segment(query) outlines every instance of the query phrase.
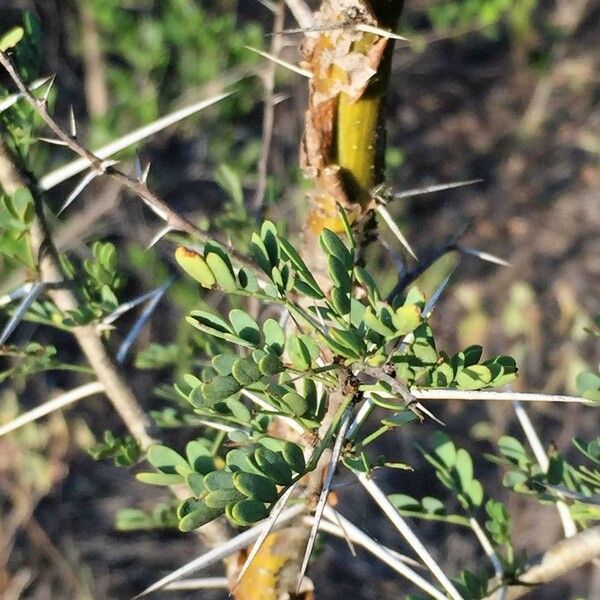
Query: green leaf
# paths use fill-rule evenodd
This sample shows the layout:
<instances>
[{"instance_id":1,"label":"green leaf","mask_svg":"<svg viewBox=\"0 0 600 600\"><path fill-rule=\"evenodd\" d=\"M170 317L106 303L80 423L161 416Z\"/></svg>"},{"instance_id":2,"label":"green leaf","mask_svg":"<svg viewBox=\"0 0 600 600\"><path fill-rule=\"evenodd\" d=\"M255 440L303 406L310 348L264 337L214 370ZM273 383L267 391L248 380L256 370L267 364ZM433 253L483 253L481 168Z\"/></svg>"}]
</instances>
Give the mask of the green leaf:
<instances>
[{"instance_id":1,"label":"green leaf","mask_svg":"<svg viewBox=\"0 0 600 600\"><path fill-rule=\"evenodd\" d=\"M286 352L294 367L295 368L300 371L305 371L310 369L312 362L309 350L304 342L299 335L293 334L287 338L286 345Z\"/></svg>"},{"instance_id":2,"label":"green leaf","mask_svg":"<svg viewBox=\"0 0 600 600\"><path fill-rule=\"evenodd\" d=\"M173 474L152 472L142 472L137 474L136 475L136 479L144 483L155 485L168 486L182 484L185 480L181 475L174 473Z\"/></svg>"},{"instance_id":3,"label":"green leaf","mask_svg":"<svg viewBox=\"0 0 600 600\"><path fill-rule=\"evenodd\" d=\"M481 358L483 350L482 346L478 345L473 345L468 347L463 351L464 357L464 366L468 367L472 365L476 365Z\"/></svg>"},{"instance_id":4,"label":"green leaf","mask_svg":"<svg viewBox=\"0 0 600 600\"><path fill-rule=\"evenodd\" d=\"M231 397L225 400L225 404L229 410L237 420L243 423L248 423L251 421L252 415L250 411L243 402L242 402L237 398Z\"/></svg>"},{"instance_id":5,"label":"green leaf","mask_svg":"<svg viewBox=\"0 0 600 600\"><path fill-rule=\"evenodd\" d=\"M24 29L21 27L15 27L0 36L0 51L5 52L9 50L15 46L20 42L24 35Z\"/></svg>"},{"instance_id":6,"label":"green leaf","mask_svg":"<svg viewBox=\"0 0 600 600\"><path fill-rule=\"evenodd\" d=\"M213 471L204 476L203 482L206 489L211 492L223 489L230 489L234 488L233 479L233 473L229 471L221 470Z\"/></svg>"},{"instance_id":7,"label":"green leaf","mask_svg":"<svg viewBox=\"0 0 600 600\"><path fill-rule=\"evenodd\" d=\"M456 448L455 446L448 436L440 432L435 432L433 436L433 442L434 452L445 465L449 468L455 465L457 454Z\"/></svg>"},{"instance_id":8,"label":"green leaf","mask_svg":"<svg viewBox=\"0 0 600 600\"><path fill-rule=\"evenodd\" d=\"M194 504L195 508L181 519L179 523L179 530L183 532L188 532L198 528L207 523L219 517L223 513L223 509L218 509L207 506L205 502L199 501Z\"/></svg>"},{"instance_id":9,"label":"green leaf","mask_svg":"<svg viewBox=\"0 0 600 600\"><path fill-rule=\"evenodd\" d=\"M260 380L263 376L263 375L258 366L253 360L245 358L238 358L233 365L231 373L236 380L243 386L248 386Z\"/></svg>"},{"instance_id":10,"label":"green leaf","mask_svg":"<svg viewBox=\"0 0 600 600\"><path fill-rule=\"evenodd\" d=\"M212 288L216 282L214 274L202 256L193 250L181 246L176 249L175 256L176 261L186 273L201 284L205 288Z\"/></svg>"},{"instance_id":11,"label":"green leaf","mask_svg":"<svg viewBox=\"0 0 600 600\"><path fill-rule=\"evenodd\" d=\"M265 340L265 344L278 354L282 354L285 343L285 333L279 323L273 319L266 319L263 325L263 333Z\"/></svg>"},{"instance_id":12,"label":"green leaf","mask_svg":"<svg viewBox=\"0 0 600 600\"><path fill-rule=\"evenodd\" d=\"M332 231L328 229L324 229L319 238L319 242L323 250L328 254L337 258L348 271L353 268L353 258L348 249L339 237Z\"/></svg>"},{"instance_id":13,"label":"green leaf","mask_svg":"<svg viewBox=\"0 0 600 600\"><path fill-rule=\"evenodd\" d=\"M271 221L266 221L262 223L261 232L261 237L268 256L269 262L272 268L278 267L279 263L279 253L280 255L277 231L275 226Z\"/></svg>"},{"instance_id":14,"label":"green leaf","mask_svg":"<svg viewBox=\"0 0 600 600\"><path fill-rule=\"evenodd\" d=\"M238 472L234 474L233 482L238 491L242 493L250 499L257 500L270 503L276 501L278 496L276 487L272 480L260 475L244 472Z\"/></svg>"},{"instance_id":15,"label":"green leaf","mask_svg":"<svg viewBox=\"0 0 600 600\"><path fill-rule=\"evenodd\" d=\"M421 324L421 311L419 307L413 304L400 306L392 315L392 321L395 328L395 336L403 336L414 331Z\"/></svg>"},{"instance_id":16,"label":"green leaf","mask_svg":"<svg viewBox=\"0 0 600 600\"><path fill-rule=\"evenodd\" d=\"M268 513L263 503L255 500L243 500L238 502L231 508L229 513L236 523L243 526L250 525L265 518Z\"/></svg>"},{"instance_id":17,"label":"green leaf","mask_svg":"<svg viewBox=\"0 0 600 600\"><path fill-rule=\"evenodd\" d=\"M216 370L219 375L231 375L233 366L236 361L239 360L239 356L234 354L220 354L213 357L211 361L212 366Z\"/></svg>"},{"instance_id":18,"label":"green leaf","mask_svg":"<svg viewBox=\"0 0 600 600\"><path fill-rule=\"evenodd\" d=\"M164 473L171 474L175 473L175 467L178 466L189 467L188 463L181 455L171 448L161 445L152 445L148 451L148 461L155 467Z\"/></svg>"},{"instance_id":19,"label":"green leaf","mask_svg":"<svg viewBox=\"0 0 600 600\"><path fill-rule=\"evenodd\" d=\"M240 268L238 272L238 279L240 287L241 288L251 293L257 292L259 290L259 286L258 281L256 277L253 272L248 269Z\"/></svg>"},{"instance_id":20,"label":"green leaf","mask_svg":"<svg viewBox=\"0 0 600 600\"><path fill-rule=\"evenodd\" d=\"M333 287L331 291L331 301L333 306L339 315L343 316L349 314L351 310L351 298L349 290L350 288L343 289L338 287Z\"/></svg>"},{"instance_id":21,"label":"green leaf","mask_svg":"<svg viewBox=\"0 0 600 600\"><path fill-rule=\"evenodd\" d=\"M352 286L351 278L345 265L335 256L329 256L328 261L328 272L332 282L337 287L345 291L349 291Z\"/></svg>"},{"instance_id":22,"label":"green leaf","mask_svg":"<svg viewBox=\"0 0 600 600\"><path fill-rule=\"evenodd\" d=\"M212 379L209 383L205 383L201 385L202 394L208 403L211 404L224 400L241 390L241 386L238 381L231 376L224 376L218 375Z\"/></svg>"},{"instance_id":23,"label":"green leaf","mask_svg":"<svg viewBox=\"0 0 600 600\"><path fill-rule=\"evenodd\" d=\"M444 503L438 499L430 496L425 496L421 501L421 503L426 512L430 514L442 515L446 514Z\"/></svg>"},{"instance_id":24,"label":"green leaf","mask_svg":"<svg viewBox=\"0 0 600 600\"><path fill-rule=\"evenodd\" d=\"M422 506L418 500L405 494L395 493L388 496L393 505L398 509L413 512L422 512Z\"/></svg>"},{"instance_id":25,"label":"green leaf","mask_svg":"<svg viewBox=\"0 0 600 600\"><path fill-rule=\"evenodd\" d=\"M218 509L223 509L228 505L244 499L244 494L234 488L226 488L211 492L204 497L204 501L208 507Z\"/></svg>"},{"instance_id":26,"label":"green leaf","mask_svg":"<svg viewBox=\"0 0 600 600\"><path fill-rule=\"evenodd\" d=\"M264 475L279 485L290 485L292 478L292 473L290 468L281 453L272 451L265 447L261 447L256 449L254 456L258 466Z\"/></svg>"},{"instance_id":27,"label":"green leaf","mask_svg":"<svg viewBox=\"0 0 600 600\"><path fill-rule=\"evenodd\" d=\"M222 164L216 169L215 176L215 180L223 190L228 193L236 205L242 207L243 205L243 191L241 181L239 176L228 164Z\"/></svg>"},{"instance_id":28,"label":"green leaf","mask_svg":"<svg viewBox=\"0 0 600 600\"><path fill-rule=\"evenodd\" d=\"M305 414L308 409L308 405L304 397L294 391L290 391L284 395L281 399L284 404L290 409L295 416L301 416Z\"/></svg>"},{"instance_id":29,"label":"green leaf","mask_svg":"<svg viewBox=\"0 0 600 600\"><path fill-rule=\"evenodd\" d=\"M483 365L472 365L472 366L464 368L456 374L455 381L459 388L467 390L473 390L482 388L488 386L492 380L492 374L489 368Z\"/></svg>"},{"instance_id":30,"label":"green leaf","mask_svg":"<svg viewBox=\"0 0 600 600\"><path fill-rule=\"evenodd\" d=\"M191 440L186 446L186 455L188 463L197 473L206 474L214 469L214 459L207 444L197 440Z\"/></svg>"},{"instance_id":31,"label":"green leaf","mask_svg":"<svg viewBox=\"0 0 600 600\"><path fill-rule=\"evenodd\" d=\"M201 496L206 490L203 481L203 477L201 473L193 472L188 474L186 478L186 482L192 493L197 497Z\"/></svg>"},{"instance_id":32,"label":"green leaf","mask_svg":"<svg viewBox=\"0 0 600 600\"><path fill-rule=\"evenodd\" d=\"M268 251L263 241L259 235L255 233L253 233L251 238L250 251L255 261L262 270L263 270L270 278L273 266L271 263Z\"/></svg>"},{"instance_id":33,"label":"green leaf","mask_svg":"<svg viewBox=\"0 0 600 600\"><path fill-rule=\"evenodd\" d=\"M229 314L229 319L234 330L237 335L251 344L255 346L260 344L261 340L261 335L257 322L247 313L240 309L233 309Z\"/></svg>"},{"instance_id":34,"label":"green leaf","mask_svg":"<svg viewBox=\"0 0 600 600\"><path fill-rule=\"evenodd\" d=\"M214 276L217 286L227 292L232 292L237 290L237 284L231 264L228 259L227 262L220 253L212 252L206 253L205 260Z\"/></svg>"},{"instance_id":35,"label":"green leaf","mask_svg":"<svg viewBox=\"0 0 600 600\"><path fill-rule=\"evenodd\" d=\"M271 354L267 354L260 359L259 366L260 371L266 376L276 375L284 370L284 366L280 359L275 356Z\"/></svg>"},{"instance_id":36,"label":"green leaf","mask_svg":"<svg viewBox=\"0 0 600 600\"><path fill-rule=\"evenodd\" d=\"M284 445L282 454L284 459L291 469L297 473L302 473L305 471L306 467L305 461L302 449L297 444L286 441Z\"/></svg>"},{"instance_id":37,"label":"green leaf","mask_svg":"<svg viewBox=\"0 0 600 600\"><path fill-rule=\"evenodd\" d=\"M254 462L251 457L254 453L254 448L237 448L227 452L226 461L227 466L232 472L241 471L252 473L261 474L260 470Z\"/></svg>"},{"instance_id":38,"label":"green leaf","mask_svg":"<svg viewBox=\"0 0 600 600\"><path fill-rule=\"evenodd\" d=\"M464 489L469 485L473 478L473 463L470 454L464 449L460 448L456 453L456 456L454 466L459 476L462 489Z\"/></svg>"}]
</instances>

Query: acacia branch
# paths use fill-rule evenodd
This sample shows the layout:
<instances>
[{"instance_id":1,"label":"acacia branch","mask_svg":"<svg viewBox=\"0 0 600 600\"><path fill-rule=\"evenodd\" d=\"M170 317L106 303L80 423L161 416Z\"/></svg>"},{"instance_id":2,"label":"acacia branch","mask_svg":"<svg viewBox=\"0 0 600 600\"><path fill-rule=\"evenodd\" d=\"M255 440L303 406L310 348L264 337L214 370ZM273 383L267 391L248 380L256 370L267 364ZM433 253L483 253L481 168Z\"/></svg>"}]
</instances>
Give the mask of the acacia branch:
<instances>
[{"instance_id":1,"label":"acacia branch","mask_svg":"<svg viewBox=\"0 0 600 600\"><path fill-rule=\"evenodd\" d=\"M23 81L10 57L5 52L0 52L0 62L16 85L22 95L56 136L58 141L70 149L76 154L89 162L91 171L97 175L106 175L126 188L133 192L163 220L171 231L181 231L205 243L212 241L211 237L173 209L161 198L150 190L143 179L137 179L130 176L113 166L111 161L103 160L81 144L72 136L67 133L48 112L45 101L35 98ZM255 272L256 268L250 260L230 246L227 251L237 262Z\"/></svg>"},{"instance_id":2,"label":"acacia branch","mask_svg":"<svg viewBox=\"0 0 600 600\"><path fill-rule=\"evenodd\" d=\"M140 407L132 390L120 373L117 365L107 352L94 323L73 327L73 334L77 342L97 376L108 398L137 442L145 449L154 441L149 433L150 421ZM11 194L23 187L29 189L34 199L35 215L30 228L30 240L32 252L38 259L39 278L41 282L55 284L65 282L57 252L47 228L41 200L30 177L18 168L12 159L4 143L0 140L0 185L6 193ZM74 291L70 287L53 285L46 292L62 313L77 310L79 306L79 301Z\"/></svg>"}]
</instances>

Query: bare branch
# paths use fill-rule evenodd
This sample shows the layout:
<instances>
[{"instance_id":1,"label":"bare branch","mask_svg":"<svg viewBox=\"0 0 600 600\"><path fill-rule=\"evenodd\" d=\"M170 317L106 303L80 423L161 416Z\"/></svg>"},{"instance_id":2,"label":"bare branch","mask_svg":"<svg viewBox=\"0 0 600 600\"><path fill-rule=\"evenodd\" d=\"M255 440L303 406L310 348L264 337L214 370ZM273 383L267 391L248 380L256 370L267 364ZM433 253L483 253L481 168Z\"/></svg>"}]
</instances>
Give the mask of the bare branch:
<instances>
[{"instance_id":1,"label":"bare branch","mask_svg":"<svg viewBox=\"0 0 600 600\"><path fill-rule=\"evenodd\" d=\"M534 586L545 584L578 568L600 557L600 526L594 526L574 536L562 540L546 551L530 564L519 578L517 584L509 587L506 600L516 600L530 593ZM484 600L493 600L494 593L487 596Z\"/></svg>"}]
</instances>

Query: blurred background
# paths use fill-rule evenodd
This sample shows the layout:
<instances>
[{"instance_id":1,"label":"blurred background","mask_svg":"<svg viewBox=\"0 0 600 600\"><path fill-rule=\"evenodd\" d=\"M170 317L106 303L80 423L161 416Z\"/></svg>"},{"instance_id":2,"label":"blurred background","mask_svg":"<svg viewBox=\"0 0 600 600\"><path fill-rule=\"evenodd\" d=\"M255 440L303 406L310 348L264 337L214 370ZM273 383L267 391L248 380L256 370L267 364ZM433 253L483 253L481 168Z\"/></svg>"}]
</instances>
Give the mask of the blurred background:
<instances>
[{"instance_id":1,"label":"blurred background","mask_svg":"<svg viewBox=\"0 0 600 600\"><path fill-rule=\"evenodd\" d=\"M452 284L431 318L439 347L451 353L469 344L482 343L487 355L512 354L520 367L518 390L577 394L575 375L600 359L599 349L583 330L600 311L600 6L598 0L407 0L400 30L412 43L397 45L389 96L388 183L397 191L454 181L481 179L481 184L397 201L390 208L420 257L468 225L463 244L504 258L511 267L496 266L471 256L446 255L417 282L429 293L457 265ZM271 36L274 14L259 0L123 0L0 0L1 31L21 22L23 11L31 11L41 23L39 75L57 74L50 106L64 124L72 104L81 140L94 149L173 110L232 89L236 93L218 105L165 130L121 155L123 168L133 173L134 156L151 165L148 184L176 209L209 230L223 230L233 239L248 239L257 207L297 237L303 228L306 184L297 163L307 95L305 79L268 62L248 47L278 52L286 61L298 63L300 35ZM114 526L118 511L128 506L149 509L169 498L163 489L144 485L109 461L95 462L86 452L108 429L122 433L122 424L102 397L96 396L0 439L0 598L126 599L199 553L196 538L169 529L125 533ZM191 335L182 316L199 303L199 289L180 277L173 263L173 244L166 241L146 250L161 224L139 201L107 180L95 180L53 225L57 245L75 259L89 258L93 240L115 243L123 281L121 299L132 298L178 276L126 359L127 371L138 396L173 443L191 438L194 431L169 428L179 422L165 390L195 358L187 348ZM356 598L399 597L406 589L393 573L362 554L350 562L345 544L327 544L310 570L324 599L349 594ZM456 443L481 456L501 434L521 435L510 405L453 403L435 407ZM534 554L558 540L562 532L555 510L502 489L500 468L482 459L474 470L490 491L507 501L513 515L516 546ZM90 378L70 371L44 371L30 378L23 367L9 380L0 380L0 422ZM534 405L529 412L543 441L568 454L572 437L597 435L595 416L582 406ZM481 556L472 539L446 525L419 523L419 530L449 573L478 566ZM339 487L340 508L383 543L399 544L378 512L356 488ZM531 596L538 598L600 598L600 574L588 568ZM10 343L23 347L33 339L59 347L61 361L83 364L70 337L29 322L18 329ZM369 257L384 290L396 281L400 248L382 227L383 244L372 247ZM414 445L435 429L429 425L385 437L385 451L399 461L420 464ZM386 489L420 497L437 485L434 473L394 472L385 476ZM73 158L66 149L34 142L30 153L36 174L42 176ZM22 267L3 260L0 264L0 295L17 286L27 277ZM47 194L50 209L56 213L78 181L72 178ZM274 122L267 162L263 155L263 122L266 105L273 105ZM139 313L120 319L108 342L115 351ZM162 593L166 598L226 597L222 594ZM219 307L220 294L212 293L201 300ZM4 357L0 372L13 368L17 359ZM0 80L6 94L15 90L2 72ZM288 13L283 26L297 27Z\"/></svg>"}]
</instances>

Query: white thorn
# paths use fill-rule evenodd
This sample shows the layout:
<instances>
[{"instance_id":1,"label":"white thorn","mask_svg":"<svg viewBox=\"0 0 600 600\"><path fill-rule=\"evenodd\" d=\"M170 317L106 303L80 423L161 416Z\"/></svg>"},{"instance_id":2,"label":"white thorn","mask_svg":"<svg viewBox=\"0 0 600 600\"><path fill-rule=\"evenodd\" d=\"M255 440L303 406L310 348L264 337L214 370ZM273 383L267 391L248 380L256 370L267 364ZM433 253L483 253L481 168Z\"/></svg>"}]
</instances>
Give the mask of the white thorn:
<instances>
[{"instance_id":1,"label":"white thorn","mask_svg":"<svg viewBox=\"0 0 600 600\"><path fill-rule=\"evenodd\" d=\"M348 429L353 410L349 407L343 415L332 453L331 461L330 461L314 515L314 521L308 541L297 582L296 593L299 593L301 586L315 542L319 526L330 489L337 464Z\"/></svg>"},{"instance_id":2,"label":"white thorn","mask_svg":"<svg viewBox=\"0 0 600 600\"><path fill-rule=\"evenodd\" d=\"M119 363L123 363L131 347L137 338L141 330L147 321L151 316L157 307L160 301L174 280L174 278L171 278L154 292L152 299L150 300L140 316L131 329L125 340L124 340L119 349L115 360Z\"/></svg>"},{"instance_id":3,"label":"white thorn","mask_svg":"<svg viewBox=\"0 0 600 600\"><path fill-rule=\"evenodd\" d=\"M527 413L522 404L518 401L514 401L513 406L515 413L531 447L538 463L544 473L548 471L550 464L549 459L538 435ZM577 533L577 526L574 521L566 504L561 500L556 503L556 507L563 526L565 537L571 537Z\"/></svg>"},{"instance_id":4,"label":"white thorn","mask_svg":"<svg viewBox=\"0 0 600 600\"><path fill-rule=\"evenodd\" d=\"M35 284L34 282L27 282L19 287L4 295L0 297L0 307L2 307L13 302L15 300L22 298L27 295Z\"/></svg>"},{"instance_id":5,"label":"white thorn","mask_svg":"<svg viewBox=\"0 0 600 600\"><path fill-rule=\"evenodd\" d=\"M12 106L20 99L24 96L22 92L18 92L10 95L0 101L0 114ZM37 89L42 86L48 82L52 82L55 76L51 76L38 79L31 84L28 89L31 92Z\"/></svg>"},{"instance_id":6,"label":"white thorn","mask_svg":"<svg viewBox=\"0 0 600 600\"><path fill-rule=\"evenodd\" d=\"M151 161L147 162L143 170L141 181L144 184L148 183L147 182L148 177L151 165Z\"/></svg>"},{"instance_id":7,"label":"white thorn","mask_svg":"<svg viewBox=\"0 0 600 600\"><path fill-rule=\"evenodd\" d=\"M39 137L38 139L39 141L54 145L61 146L67 146L67 143L62 140L54 138Z\"/></svg>"},{"instance_id":8,"label":"white thorn","mask_svg":"<svg viewBox=\"0 0 600 600\"><path fill-rule=\"evenodd\" d=\"M464 600L461 595L447 576L444 571L433 558L420 540L408 525L406 521L398 512L387 496L369 476L365 473L355 473L361 483L369 493L375 502L379 505L390 521L396 528L447 592L453 600Z\"/></svg>"},{"instance_id":9,"label":"white thorn","mask_svg":"<svg viewBox=\"0 0 600 600\"><path fill-rule=\"evenodd\" d=\"M91 181L97 177L97 173L95 171L91 171L86 174L69 195L56 215L60 215L77 197L91 182Z\"/></svg>"},{"instance_id":10,"label":"white thorn","mask_svg":"<svg viewBox=\"0 0 600 600\"><path fill-rule=\"evenodd\" d=\"M45 284L41 282L35 282L31 287L6 325L0 336L0 346L6 343L7 340L16 328L29 308L45 288Z\"/></svg>"},{"instance_id":11,"label":"white thorn","mask_svg":"<svg viewBox=\"0 0 600 600\"><path fill-rule=\"evenodd\" d=\"M274 527L281 514L291 497L297 484L293 483L278 500L271 510L271 512L260 535L254 544L243 565L231 589L232 593L240 582L260 550L266 539Z\"/></svg>"},{"instance_id":12,"label":"white thorn","mask_svg":"<svg viewBox=\"0 0 600 600\"><path fill-rule=\"evenodd\" d=\"M267 521L265 520L256 525L199 557L193 560L159 580L134 597L135 600L163 588L170 583L184 576L221 561L224 558L246 547L257 539L265 526L267 525ZM278 528L295 517L305 509L304 505L298 504L287 509L281 514L277 524Z\"/></svg>"},{"instance_id":13,"label":"white thorn","mask_svg":"<svg viewBox=\"0 0 600 600\"><path fill-rule=\"evenodd\" d=\"M365 23L360 23L356 25L356 29L368 33L372 33L379 36L402 41L411 42L408 38L401 36L392 32L375 26L369 25Z\"/></svg>"},{"instance_id":14,"label":"white thorn","mask_svg":"<svg viewBox=\"0 0 600 600\"><path fill-rule=\"evenodd\" d=\"M96 150L94 154L101 159L105 159L122 150L166 128L191 115L217 103L231 95L234 92L228 92L175 111L151 123L133 131ZM89 160L85 158L79 158L47 174L40 179L39 188L44 191L51 189L67 179L89 168Z\"/></svg>"},{"instance_id":15,"label":"white thorn","mask_svg":"<svg viewBox=\"0 0 600 600\"><path fill-rule=\"evenodd\" d=\"M211 577L207 578L197 578L179 581L180 582L174 582L165 586L164 590L175 591L195 590L204 589L227 589L229 586L228 578L224 577Z\"/></svg>"},{"instance_id":16,"label":"white thorn","mask_svg":"<svg viewBox=\"0 0 600 600\"><path fill-rule=\"evenodd\" d=\"M174 230L174 227L170 225L167 225L158 232L152 239L146 248L147 251L151 249L155 245L164 237L169 233Z\"/></svg>"},{"instance_id":17,"label":"white thorn","mask_svg":"<svg viewBox=\"0 0 600 600\"><path fill-rule=\"evenodd\" d=\"M492 263L507 267L512 266L511 263L492 254L461 245L457 245L456 248L459 252L477 257L482 260Z\"/></svg>"},{"instance_id":18,"label":"white thorn","mask_svg":"<svg viewBox=\"0 0 600 600\"><path fill-rule=\"evenodd\" d=\"M389 228L402 245L415 260L419 260L418 259L415 253L405 237L400 230L393 219L390 214L384 206L378 205L376 210L382 217Z\"/></svg>"},{"instance_id":19,"label":"white thorn","mask_svg":"<svg viewBox=\"0 0 600 600\"><path fill-rule=\"evenodd\" d=\"M274 55L249 46L244 46L249 50L281 66L282 66L295 73L303 76L310 79L313 76L311 72L296 65L288 62Z\"/></svg>"},{"instance_id":20,"label":"white thorn","mask_svg":"<svg viewBox=\"0 0 600 600\"><path fill-rule=\"evenodd\" d=\"M135 175L137 180L141 182L142 180L143 172L140 161L139 157L140 156L136 154L135 159Z\"/></svg>"},{"instance_id":21,"label":"white thorn","mask_svg":"<svg viewBox=\"0 0 600 600\"><path fill-rule=\"evenodd\" d=\"M104 391L104 386L99 382L93 382L78 387L52 399L20 415L10 422L5 424L0 427L0 437L36 420L81 399Z\"/></svg>"}]
</instances>

